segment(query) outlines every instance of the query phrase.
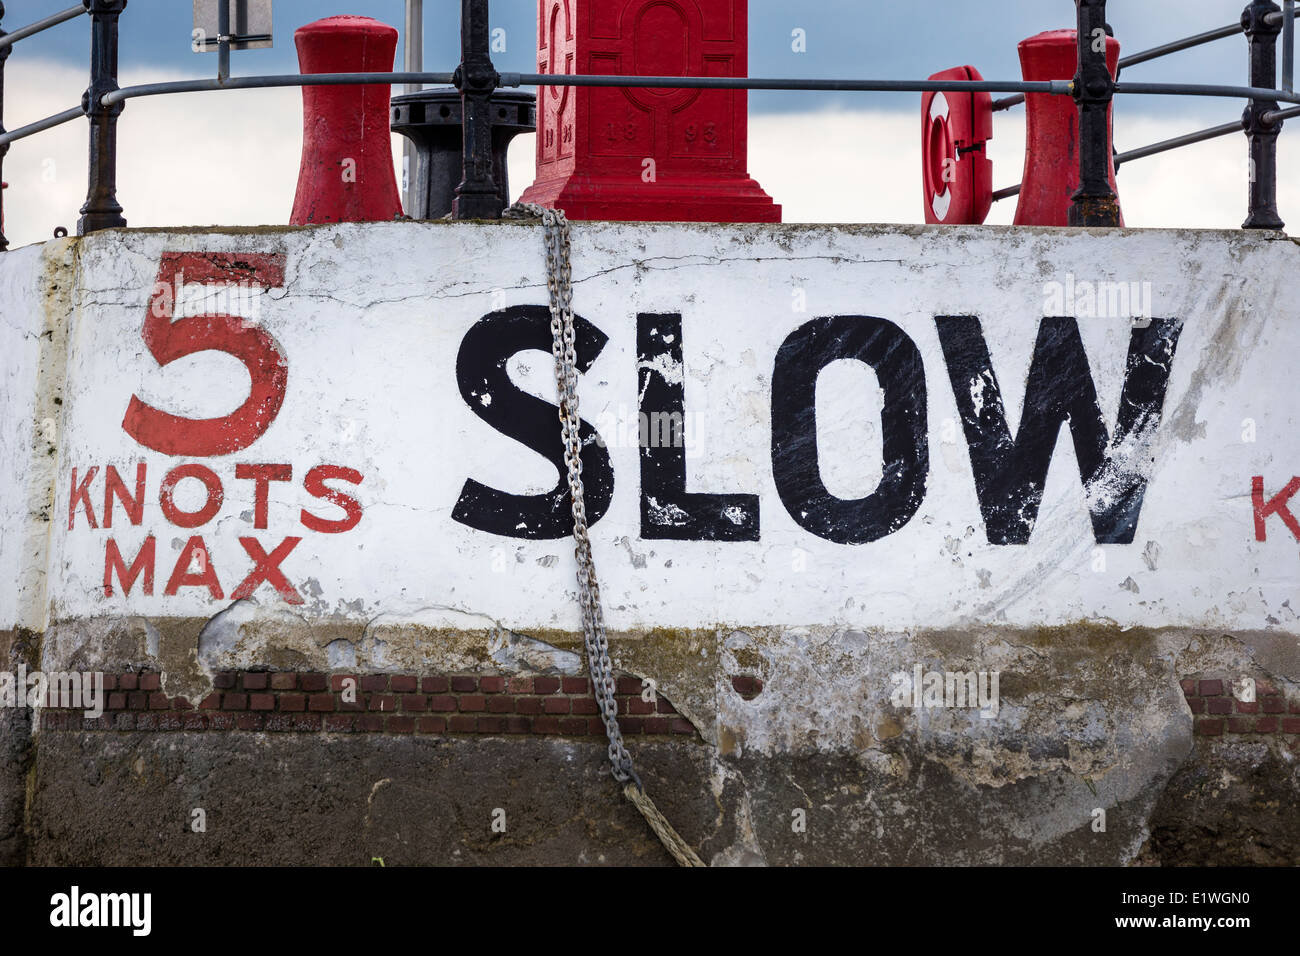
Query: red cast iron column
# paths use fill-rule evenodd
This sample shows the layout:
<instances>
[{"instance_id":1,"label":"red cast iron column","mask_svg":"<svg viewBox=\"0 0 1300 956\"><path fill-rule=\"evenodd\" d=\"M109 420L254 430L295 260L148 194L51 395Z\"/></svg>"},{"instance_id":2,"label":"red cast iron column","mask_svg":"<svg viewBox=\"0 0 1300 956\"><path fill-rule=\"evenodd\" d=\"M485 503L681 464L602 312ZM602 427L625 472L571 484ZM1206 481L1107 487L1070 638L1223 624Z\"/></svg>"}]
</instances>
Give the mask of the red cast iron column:
<instances>
[{"instance_id":1,"label":"red cast iron column","mask_svg":"<svg viewBox=\"0 0 1300 956\"><path fill-rule=\"evenodd\" d=\"M538 93L537 180L523 195L523 201L562 208L571 219L688 221L780 222L780 208L747 173L747 93L743 91L548 87ZM539 0L538 72L661 76L747 76L747 0Z\"/></svg>"}]
</instances>

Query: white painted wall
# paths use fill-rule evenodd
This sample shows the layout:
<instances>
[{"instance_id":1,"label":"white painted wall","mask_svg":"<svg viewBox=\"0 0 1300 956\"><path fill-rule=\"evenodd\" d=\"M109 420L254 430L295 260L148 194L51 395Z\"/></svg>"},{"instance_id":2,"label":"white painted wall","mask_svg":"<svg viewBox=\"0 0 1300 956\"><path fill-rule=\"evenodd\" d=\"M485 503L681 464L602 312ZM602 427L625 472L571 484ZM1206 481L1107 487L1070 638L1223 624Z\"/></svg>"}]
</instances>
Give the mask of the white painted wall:
<instances>
[{"instance_id":1,"label":"white painted wall","mask_svg":"<svg viewBox=\"0 0 1300 956\"><path fill-rule=\"evenodd\" d=\"M0 255L0 352L5 358L0 379L0 561L0 626L43 627L52 495L55 481L66 324L66 303L72 276L64 269L62 281L51 277L69 262L70 242L54 241L41 248L29 247Z\"/></svg>"},{"instance_id":2,"label":"white painted wall","mask_svg":"<svg viewBox=\"0 0 1300 956\"><path fill-rule=\"evenodd\" d=\"M606 429L616 473L613 507L592 533L611 628L824 624L852 628L1034 627L1088 621L1129 625L1296 630L1297 542L1275 515L1265 543L1255 541L1250 479L1262 474L1270 498L1300 469L1293 364L1300 347L1300 308L1291 283L1300 255L1292 241L1239 233L1152 231L1100 234L1046 230L582 224L574 229L575 308L609 335L609 343L581 387L583 417L597 423L637 409L635 313L682 312L691 443L687 464L690 491L760 494L762 539L755 544L639 540L637 448ZM24 447L33 426L33 352L22 343L42 322L35 251L0 258L6 390L0 426L5 456L0 563L4 620L34 624L83 616L210 616L223 609L251 563L238 538L254 535L268 552L288 535L303 538L282 567L306 601L293 612L311 619L390 620L456 627L476 613L515 629L577 628L572 549L566 542L516 542L454 523L449 514L467 477L519 494L549 490L556 477L547 462L483 424L459 397L454 366L462 336L482 315L504 306L546 303L540 231L529 227L397 223L249 233L132 232L94 236L79 246L74 312L53 318L67 327L67 384L61 413L47 594L17 544L26 516ZM967 448L934 326L936 314L980 315L1014 429L1048 282L1075 279L1150 283L1154 315L1184 319L1136 541L1096 548L1067 431L1059 439L1036 529L1027 547L997 547L985 541ZM819 315L888 317L917 343L926 367L931 461L928 493L916 517L891 537L859 547L823 542L795 524L775 493L770 455L770 384L775 352L794 328ZM236 360L208 351L159 369L140 336L161 253L180 251L284 254L287 286L261 297L259 322L281 345L288 367L287 399L267 433L248 449L212 460L174 458L140 447L120 427L132 394L178 415L225 415L247 395L248 377ZM818 397L825 482L845 498L866 495L881 473L879 402L870 370L842 362L823 374ZM81 514L68 530L72 469L100 465L91 496L100 515L107 463L132 483L138 460L149 465L143 526L90 529ZM169 525L158 506L161 475L186 460L206 463L225 484L225 502L213 522L190 531ZM358 469L364 518L354 531L324 535L303 528L298 510L340 514L303 491L302 475L320 462ZM1120 316L1079 320L1106 424L1113 431L1132 319ZM158 538L154 596L103 593L106 541L114 536L128 562L148 533ZM184 542L201 533L226 596L216 601L201 587L162 594ZM293 482L271 485L269 528L252 528L252 482L234 479L239 463L291 463ZM538 351L512 364L513 379L541 397L555 395L551 356ZM254 595L262 614L286 607L265 583Z\"/></svg>"}]
</instances>

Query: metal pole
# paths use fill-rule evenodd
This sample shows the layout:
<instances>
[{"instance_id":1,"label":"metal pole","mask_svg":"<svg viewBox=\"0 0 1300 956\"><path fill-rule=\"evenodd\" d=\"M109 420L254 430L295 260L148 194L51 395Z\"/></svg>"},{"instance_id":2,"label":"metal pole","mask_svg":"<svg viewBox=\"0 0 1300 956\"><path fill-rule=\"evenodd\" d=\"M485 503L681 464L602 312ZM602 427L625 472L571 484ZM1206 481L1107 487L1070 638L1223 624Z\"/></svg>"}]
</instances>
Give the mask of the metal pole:
<instances>
[{"instance_id":1,"label":"metal pole","mask_svg":"<svg viewBox=\"0 0 1300 956\"><path fill-rule=\"evenodd\" d=\"M1285 226L1277 211L1277 139L1282 127L1282 122L1269 122L1266 113L1279 110L1277 99L1252 99L1242 115L1242 126L1249 139L1250 180L1249 189L1249 214L1242 228L1280 230ZM1269 15L1281 9L1271 0L1255 0L1243 10L1242 23L1250 45L1250 86L1257 88L1275 88L1277 79L1276 60L1277 38L1283 27L1275 20L1269 23Z\"/></svg>"},{"instance_id":2,"label":"metal pole","mask_svg":"<svg viewBox=\"0 0 1300 956\"><path fill-rule=\"evenodd\" d=\"M126 226L126 221L116 197L116 122L124 106L120 102L105 106L102 97L118 88L118 19L127 4L127 0L83 0L92 17L91 64L91 84L83 98L83 109L90 120L88 196L78 223L78 234L83 235L102 229Z\"/></svg>"},{"instance_id":3,"label":"metal pole","mask_svg":"<svg viewBox=\"0 0 1300 956\"><path fill-rule=\"evenodd\" d=\"M463 142L463 179L457 189L453 209L453 219L499 219L504 208L493 175L491 96L500 83L490 56L489 0L462 0L461 28L462 62L456 73L456 83L462 93L464 131Z\"/></svg>"},{"instance_id":4,"label":"metal pole","mask_svg":"<svg viewBox=\"0 0 1300 956\"><path fill-rule=\"evenodd\" d=\"M74 6L10 32L0 37L0 49L6 48L27 37L35 35L43 31L67 21L86 14L87 10L82 4Z\"/></svg>"},{"instance_id":5,"label":"metal pole","mask_svg":"<svg viewBox=\"0 0 1300 956\"><path fill-rule=\"evenodd\" d=\"M1284 0L1283 39L1283 79L1282 86L1285 91L1294 92L1294 42L1295 26L1294 22L1295 8L1295 0Z\"/></svg>"},{"instance_id":6,"label":"metal pole","mask_svg":"<svg viewBox=\"0 0 1300 956\"><path fill-rule=\"evenodd\" d=\"M1240 132L1242 124L1238 121L1213 127L1121 153L1117 153L1114 158L1114 164L1117 171L1124 165L1132 161ZM1021 184L994 191L993 200L998 201L1018 195L1021 191ZM1283 111L1277 115L1284 119L1300 114L1300 107L1292 111Z\"/></svg>"},{"instance_id":7,"label":"metal pole","mask_svg":"<svg viewBox=\"0 0 1300 956\"><path fill-rule=\"evenodd\" d=\"M1300 107L1294 107L1287 109L1265 114L1268 122L1271 123L1296 117L1300 117Z\"/></svg>"},{"instance_id":8,"label":"metal pole","mask_svg":"<svg viewBox=\"0 0 1300 956\"><path fill-rule=\"evenodd\" d=\"M1068 219L1070 226L1113 227L1120 225L1120 210L1117 195L1111 186L1109 173L1112 158L1109 123L1115 84L1107 64L1107 38L1111 31L1106 23L1106 0L1076 0L1077 14L1078 72L1075 80L1074 99L1079 111L1079 144L1080 186L1073 195Z\"/></svg>"},{"instance_id":9,"label":"metal pole","mask_svg":"<svg viewBox=\"0 0 1300 956\"><path fill-rule=\"evenodd\" d=\"M1119 63L1120 72L1130 67L1205 44L1240 34L1242 30L1240 22L1165 44L1122 58Z\"/></svg>"},{"instance_id":10,"label":"metal pole","mask_svg":"<svg viewBox=\"0 0 1300 956\"><path fill-rule=\"evenodd\" d=\"M1185 38L1121 58L1118 64L1118 71L1121 75L1125 69L1204 44L1240 34L1242 30L1242 26L1239 23ZM1022 93L995 100L993 104L994 111L1006 110L1024 103L1026 98Z\"/></svg>"},{"instance_id":11,"label":"metal pole","mask_svg":"<svg viewBox=\"0 0 1300 956\"><path fill-rule=\"evenodd\" d=\"M1240 132L1241 126L1240 122L1233 122L1205 129L1118 154L1115 158L1115 166L1117 170L1129 162L1186 146L1196 144Z\"/></svg>"},{"instance_id":12,"label":"metal pole","mask_svg":"<svg viewBox=\"0 0 1300 956\"><path fill-rule=\"evenodd\" d=\"M1300 96L1280 90L1273 86L1259 88L1248 86L1232 86L1212 84L1164 84L1121 81L1115 85L1116 95L1126 94L1198 96L1219 97L1238 99L1263 99L1300 104Z\"/></svg>"},{"instance_id":13,"label":"metal pole","mask_svg":"<svg viewBox=\"0 0 1300 956\"><path fill-rule=\"evenodd\" d=\"M536 86L541 87L734 90L812 91L835 92L1001 92L1010 91L1072 96L1073 80L1045 81L969 81L813 79L733 77L707 77L623 75L532 74L507 72L498 74L498 87ZM1230 92L1205 94L1241 97L1250 95L1233 86Z\"/></svg>"},{"instance_id":14,"label":"metal pole","mask_svg":"<svg viewBox=\"0 0 1300 956\"><path fill-rule=\"evenodd\" d=\"M417 73L423 71L423 0L406 0L404 71ZM404 136L403 182L403 205L405 213L410 216L415 205L414 180L418 154L414 142ZM423 88L421 84L407 84L404 89L404 93L416 93Z\"/></svg>"},{"instance_id":15,"label":"metal pole","mask_svg":"<svg viewBox=\"0 0 1300 956\"><path fill-rule=\"evenodd\" d=\"M230 4L233 0L218 0L217 4L218 12L218 80L224 82L230 76L230 38L231 34L230 15Z\"/></svg>"},{"instance_id":16,"label":"metal pole","mask_svg":"<svg viewBox=\"0 0 1300 956\"><path fill-rule=\"evenodd\" d=\"M4 77L5 63L11 51L11 47L7 45L0 49L0 136L6 132L3 123L4 89ZM0 252L7 251L9 243L3 232L3 187L0 187ZM9 143L0 144L0 181L3 181L3 161L9 149ZM0 2L0 20L4 18L5 11L3 2ZM0 28L0 39L6 35L4 30Z\"/></svg>"},{"instance_id":17,"label":"metal pole","mask_svg":"<svg viewBox=\"0 0 1300 956\"><path fill-rule=\"evenodd\" d=\"M7 145L13 142L77 119L82 119L86 115L84 109L78 106L8 132L0 133L0 146Z\"/></svg>"},{"instance_id":18,"label":"metal pole","mask_svg":"<svg viewBox=\"0 0 1300 956\"><path fill-rule=\"evenodd\" d=\"M676 89L896 92L949 92L964 93L1012 90L1062 96L1072 96L1073 80L1026 82L816 80L710 77L544 74L498 73L497 88L533 86ZM387 72L373 73L295 74L229 78L224 84L212 79L173 81L128 86L105 95L104 100L109 104L139 97L174 93L332 85L394 85L417 84L454 85L460 81L455 73L424 72L420 73ZM1278 94L1277 99L1300 104L1300 96L1272 90L1257 91L1247 87L1189 85L1119 84L1115 92L1226 97L1244 100L1258 94Z\"/></svg>"}]
</instances>

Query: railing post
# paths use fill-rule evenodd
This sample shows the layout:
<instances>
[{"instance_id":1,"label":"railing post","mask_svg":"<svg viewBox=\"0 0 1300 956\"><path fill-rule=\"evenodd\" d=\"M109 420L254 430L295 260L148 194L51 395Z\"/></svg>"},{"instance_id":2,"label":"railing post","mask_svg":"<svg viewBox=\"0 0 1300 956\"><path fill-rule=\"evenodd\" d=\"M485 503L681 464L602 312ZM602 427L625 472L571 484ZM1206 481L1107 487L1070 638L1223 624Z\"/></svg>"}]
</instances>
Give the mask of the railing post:
<instances>
[{"instance_id":1,"label":"railing post","mask_svg":"<svg viewBox=\"0 0 1300 956\"><path fill-rule=\"evenodd\" d=\"M403 35L404 44L403 69L407 72L423 72L423 0L406 0L405 19ZM408 138L404 138L402 192L403 208L408 217L421 218L414 211L416 204L416 191L415 186L418 155L415 142ZM423 84L406 84L404 94L419 93L423 88Z\"/></svg>"},{"instance_id":2,"label":"railing post","mask_svg":"<svg viewBox=\"0 0 1300 956\"><path fill-rule=\"evenodd\" d=\"M1112 161L1109 122L1115 83L1108 68L1106 38L1111 32L1106 22L1106 0L1076 0L1077 18L1078 70L1074 82L1074 100L1079 112L1079 145L1080 185L1073 195L1068 220L1071 226L1104 227L1120 225L1121 215L1117 195L1110 185L1109 172Z\"/></svg>"},{"instance_id":3,"label":"railing post","mask_svg":"<svg viewBox=\"0 0 1300 956\"><path fill-rule=\"evenodd\" d=\"M1284 0L1283 9L1283 77L1282 88L1287 92L1294 92L1294 28L1295 0Z\"/></svg>"},{"instance_id":4,"label":"railing post","mask_svg":"<svg viewBox=\"0 0 1300 956\"><path fill-rule=\"evenodd\" d=\"M453 219L499 219L504 208L493 174L491 99L500 82L490 57L489 0L462 0L461 27L462 61L455 78L462 95L464 132L463 139L463 178L457 189L453 209Z\"/></svg>"},{"instance_id":5,"label":"railing post","mask_svg":"<svg viewBox=\"0 0 1300 956\"><path fill-rule=\"evenodd\" d=\"M230 72L230 58L231 48L230 44L231 26L230 8L231 0L218 0L218 80L223 82L229 78Z\"/></svg>"},{"instance_id":6,"label":"railing post","mask_svg":"<svg viewBox=\"0 0 1300 956\"><path fill-rule=\"evenodd\" d=\"M102 105L102 96L118 89L118 18L127 5L127 0L82 0L92 19L90 87L83 96L83 108L90 120L88 195L78 225L78 234L83 235L106 228L122 227L127 224L116 196L116 123L124 104Z\"/></svg>"},{"instance_id":7,"label":"railing post","mask_svg":"<svg viewBox=\"0 0 1300 956\"><path fill-rule=\"evenodd\" d=\"M0 135L6 132L3 122L4 92L4 79L5 63L13 47L6 47L0 50ZM3 188L0 186L0 252L7 251L9 243L3 232ZM9 149L9 143L0 145L0 181L3 181L3 167L4 159ZM0 1L0 20L3 20L5 13L4 3ZM0 38L7 32L0 28Z\"/></svg>"},{"instance_id":8,"label":"railing post","mask_svg":"<svg viewBox=\"0 0 1300 956\"><path fill-rule=\"evenodd\" d=\"M1264 114L1280 109L1277 100L1252 100L1243 113L1242 124L1249 141L1250 182L1249 187L1249 214L1242 228L1280 230L1285 226L1277 210L1277 140L1283 121L1268 123ZM1281 12L1279 6L1271 0L1253 0L1242 13L1242 24L1250 45L1250 86L1258 88L1276 89L1276 50L1277 38L1282 29L1281 23L1268 23L1268 14Z\"/></svg>"}]
</instances>

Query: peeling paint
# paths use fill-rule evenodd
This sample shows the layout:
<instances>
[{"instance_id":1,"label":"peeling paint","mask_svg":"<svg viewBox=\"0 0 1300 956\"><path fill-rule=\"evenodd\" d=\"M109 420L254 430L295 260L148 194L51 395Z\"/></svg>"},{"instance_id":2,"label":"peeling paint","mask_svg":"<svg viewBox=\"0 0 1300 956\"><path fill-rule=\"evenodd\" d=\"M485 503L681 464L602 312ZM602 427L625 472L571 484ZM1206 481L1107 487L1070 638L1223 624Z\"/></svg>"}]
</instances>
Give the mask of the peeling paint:
<instances>
[{"instance_id":1,"label":"peeling paint","mask_svg":"<svg viewBox=\"0 0 1300 956\"><path fill-rule=\"evenodd\" d=\"M789 835L793 808L832 829L855 861L919 862L944 850L972 863L1042 853L1052 858L1139 862L1167 831L1175 779L1213 765L1206 792L1229 794L1253 785L1249 766L1295 768L1296 755L1265 740L1215 762L1196 752L1179 680L1198 673L1267 680L1297 700L1300 678L1294 539L1275 515L1257 541L1250 479L1261 474L1270 497L1298 470L1295 415L1285 401L1300 340L1300 307L1283 284L1250 283L1247 275L1292 275L1298 246L1255 234L1036 230L582 224L574 228L575 309L609 338L581 385L584 412L635 405L651 373L683 385L693 418L684 484L688 494L753 496L760 516L757 541L650 538L642 524L640 450L611 444L612 502L591 533L616 669L651 681L705 741L677 747L698 777L703 822L694 834L715 866L798 862L807 851ZM539 235L529 227L386 224L303 229L114 232L12 253L0 260L0 333L13 360L0 390L0 448L14 467L0 488L0 613L38 632L45 669L161 670L166 691L198 701L224 669L573 675L585 672L571 542L488 535L451 517L468 479L521 496L547 493L558 478L545 458L489 427L461 397L455 373L460 340L505 288L508 307L545 302ZM1131 474L1113 467L1085 486L1068 427L1057 436L1040 502L1022 502L1014 517L1034 532L1024 546L989 543L958 398L986 416L996 393L985 376L954 392L934 321L939 314L980 316L1011 434L1020 427L1045 280L1086 256L1104 281L1150 280L1154 313L1184 322L1161 421L1140 421L1116 447L1148 481L1133 543L1098 543L1089 510L1119 502ZM774 356L804 317L789 314L788 283L815 288L824 315L884 317L914 341L925 366L928 474L915 515L861 546L816 536L782 502L771 459ZM260 321L285 349L290 380L282 414L248 451L206 459L226 497L209 525L180 529L164 517L157 484L179 460L133 444L120 425L132 395L183 414L221 414L243 401L245 383L219 354L196 353L184 368L160 368L139 339L145 306L162 251L283 253L286 285L259 301ZM891 674L917 666L1000 674L997 719L968 710L898 708L890 702ZM114 464L125 478L138 460L150 467L141 525L122 515L104 529L102 473L89 498L100 523L67 522L72 470ZM826 377L832 407L870 418L869 442L834 449L845 479L884 477L881 412L889 391L858 376ZM1125 317L1078 322L1103 423L1115 434L1132 326ZM338 519L337 507L304 488L305 473L323 462L357 468L361 522L347 533L310 532L299 514ZM154 593L103 590L106 540L120 540L128 563L149 532L158 536ZM636 312L681 312L683 363L637 361ZM239 538L256 538L267 553L287 536L303 539L282 562L300 604L264 581L249 596L231 596L254 563ZM379 835L410 785L367 769L356 802L368 839ZM223 596L194 585L163 593L193 534L206 535ZM269 485L265 529L241 464L289 462L294 480ZM1095 806L1123 809L1105 853L1078 848ZM648 527L680 530L692 516L681 502L657 494L644 503ZM567 772L599 756L598 745L558 744L544 752ZM511 381L548 397L548 365L533 358ZM172 757L133 753L120 759L146 782ZM947 818L965 820L967 842L953 850ZM742 529L750 509L735 504L717 514ZM478 409L501 409L501 392L479 392ZM732 681L743 676L763 681L747 699Z\"/></svg>"}]
</instances>

